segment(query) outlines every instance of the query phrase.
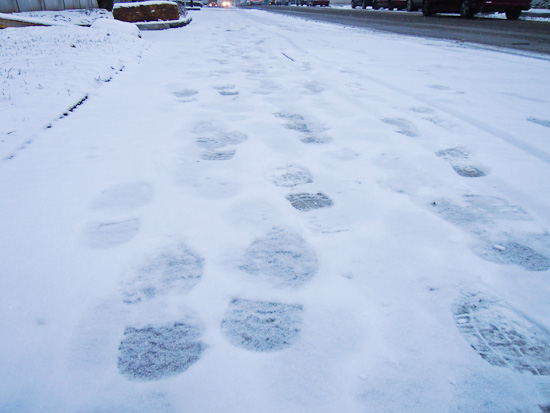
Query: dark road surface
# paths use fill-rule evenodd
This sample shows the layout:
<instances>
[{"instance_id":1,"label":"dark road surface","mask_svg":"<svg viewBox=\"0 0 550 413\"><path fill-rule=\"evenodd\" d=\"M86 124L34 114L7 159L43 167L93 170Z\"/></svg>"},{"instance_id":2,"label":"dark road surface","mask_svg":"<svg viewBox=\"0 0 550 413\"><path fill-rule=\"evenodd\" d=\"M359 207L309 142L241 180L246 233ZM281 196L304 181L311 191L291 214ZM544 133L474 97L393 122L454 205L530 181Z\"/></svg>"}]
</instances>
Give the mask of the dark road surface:
<instances>
[{"instance_id":1,"label":"dark road surface","mask_svg":"<svg viewBox=\"0 0 550 413\"><path fill-rule=\"evenodd\" d=\"M502 19L476 17L472 19L464 19L456 15L437 15L430 17L424 17L421 12L387 11L380 10L339 8L328 8L285 6L263 6L257 8L310 19L343 24L350 26L368 28L395 33L429 38L446 39L461 42L466 42L513 49L522 52L544 54L546 59L550 54L550 21L533 21L521 20L513 21Z\"/></svg>"}]
</instances>

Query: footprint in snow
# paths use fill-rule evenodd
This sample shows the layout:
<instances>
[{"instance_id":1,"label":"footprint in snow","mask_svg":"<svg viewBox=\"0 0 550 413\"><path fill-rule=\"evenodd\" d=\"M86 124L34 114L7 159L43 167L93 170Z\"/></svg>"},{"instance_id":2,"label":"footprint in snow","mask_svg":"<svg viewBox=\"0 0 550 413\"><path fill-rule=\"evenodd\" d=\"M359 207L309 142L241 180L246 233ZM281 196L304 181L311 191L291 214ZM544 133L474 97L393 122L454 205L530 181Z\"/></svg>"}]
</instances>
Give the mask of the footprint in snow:
<instances>
[{"instance_id":1,"label":"footprint in snow","mask_svg":"<svg viewBox=\"0 0 550 413\"><path fill-rule=\"evenodd\" d=\"M201 155L201 159L206 160L230 160L236 155L236 149L230 147L238 145L248 140L248 135L237 131L224 131L223 126L213 122L205 121L196 124L192 129L193 133L200 135L196 140L196 144L205 150Z\"/></svg>"},{"instance_id":2,"label":"footprint in snow","mask_svg":"<svg viewBox=\"0 0 550 413\"><path fill-rule=\"evenodd\" d=\"M280 85L270 80L258 79L256 80L261 83L260 84L258 88L258 89L253 91L254 94L267 95L272 94L273 92L281 89Z\"/></svg>"},{"instance_id":3,"label":"footprint in snow","mask_svg":"<svg viewBox=\"0 0 550 413\"><path fill-rule=\"evenodd\" d=\"M207 149L215 149L220 148L231 145L237 145L242 143L248 140L248 136L243 133L235 131L229 132L218 132L214 134L206 134L196 139L196 142L199 147Z\"/></svg>"},{"instance_id":4,"label":"footprint in snow","mask_svg":"<svg viewBox=\"0 0 550 413\"><path fill-rule=\"evenodd\" d=\"M466 339L472 348L484 359L494 366L509 368L519 372L542 376L550 376L550 335L535 325L495 299L482 297L478 295L469 295L458 305L454 312L455 322L460 332Z\"/></svg>"},{"instance_id":5,"label":"footprint in snow","mask_svg":"<svg viewBox=\"0 0 550 413\"><path fill-rule=\"evenodd\" d=\"M405 119L399 118L384 118L380 120L389 125L397 127L397 133L405 135L410 137L414 137L418 136L417 130L413 123Z\"/></svg>"},{"instance_id":6,"label":"footprint in snow","mask_svg":"<svg viewBox=\"0 0 550 413\"><path fill-rule=\"evenodd\" d=\"M434 112L431 108L427 107L411 107L410 110L411 111L415 113L422 114L433 114Z\"/></svg>"},{"instance_id":7,"label":"footprint in snow","mask_svg":"<svg viewBox=\"0 0 550 413\"><path fill-rule=\"evenodd\" d=\"M281 187L292 187L314 182L311 173L306 168L292 164L288 164L284 166L272 167L267 173L270 181L275 185Z\"/></svg>"},{"instance_id":8,"label":"footprint in snow","mask_svg":"<svg viewBox=\"0 0 550 413\"><path fill-rule=\"evenodd\" d=\"M303 133L310 133L311 131L303 116L298 114L287 112L279 112L274 114L277 117L286 121L285 125L284 125L287 129L292 130Z\"/></svg>"},{"instance_id":9,"label":"footprint in snow","mask_svg":"<svg viewBox=\"0 0 550 413\"><path fill-rule=\"evenodd\" d=\"M304 84L304 88L311 94L318 94L324 91L326 89L323 85L316 81L309 81L311 82L307 82Z\"/></svg>"},{"instance_id":10,"label":"footprint in snow","mask_svg":"<svg viewBox=\"0 0 550 413\"><path fill-rule=\"evenodd\" d=\"M453 122L447 119L442 118L437 115L434 110L426 107L411 107L410 111L418 115L423 119L428 121L446 130L452 130L457 126Z\"/></svg>"},{"instance_id":11,"label":"footprint in snow","mask_svg":"<svg viewBox=\"0 0 550 413\"><path fill-rule=\"evenodd\" d=\"M178 98L188 98L194 96L198 94L198 91L194 89L184 89L173 92L173 94Z\"/></svg>"},{"instance_id":12,"label":"footprint in snow","mask_svg":"<svg viewBox=\"0 0 550 413\"><path fill-rule=\"evenodd\" d=\"M137 233L139 229L140 223L139 219L130 219L123 221L105 222L91 223L84 229L82 237L83 239L83 244L91 248L100 249L105 249L115 247L123 244L131 240Z\"/></svg>"},{"instance_id":13,"label":"footprint in snow","mask_svg":"<svg viewBox=\"0 0 550 413\"><path fill-rule=\"evenodd\" d=\"M434 84L430 85L427 86L433 89L443 91L447 90L450 90L450 88L446 86L442 85Z\"/></svg>"},{"instance_id":14,"label":"footprint in snow","mask_svg":"<svg viewBox=\"0 0 550 413\"><path fill-rule=\"evenodd\" d=\"M310 211L315 209L328 208L333 206L333 201L329 197L322 193L310 194L312 193L296 193L287 195L286 199L290 202L293 207L301 211Z\"/></svg>"},{"instance_id":15,"label":"footprint in snow","mask_svg":"<svg viewBox=\"0 0 550 413\"><path fill-rule=\"evenodd\" d=\"M461 226L482 237L481 243L474 248L474 252L487 261L503 264L516 264L530 271L545 271L550 269L550 259L529 246L505 236L499 235L491 235L495 226L495 221L529 221L533 219L519 206L511 204L502 198L483 195L464 195L459 202L446 199L439 199L431 203L433 210L444 219L456 225ZM547 242L544 235L527 235L527 243L532 244L537 248L546 249ZM494 241L495 237L499 241Z\"/></svg>"},{"instance_id":16,"label":"footprint in snow","mask_svg":"<svg viewBox=\"0 0 550 413\"><path fill-rule=\"evenodd\" d=\"M484 195L475 195L463 195L458 202L447 199L438 199L431 204L433 210L440 215L446 220L457 225L469 225L475 223L490 223L494 220L531 220L531 218L520 206L511 204L503 198Z\"/></svg>"},{"instance_id":17,"label":"footprint in snow","mask_svg":"<svg viewBox=\"0 0 550 413\"><path fill-rule=\"evenodd\" d=\"M239 93L236 89L235 85L221 85L219 86L214 86L214 89L218 90L218 93L223 96L235 96L239 94Z\"/></svg>"},{"instance_id":18,"label":"footprint in snow","mask_svg":"<svg viewBox=\"0 0 550 413\"><path fill-rule=\"evenodd\" d=\"M235 156L236 152L236 150L232 149L228 150L223 150L213 151L215 150L204 151L201 155L201 159L211 161L230 160Z\"/></svg>"},{"instance_id":19,"label":"footprint in snow","mask_svg":"<svg viewBox=\"0 0 550 413\"><path fill-rule=\"evenodd\" d=\"M480 221L485 221L484 217L477 214L469 209L465 206L457 205L453 201L446 199L437 199L431 203L432 210L447 221L460 226L469 226Z\"/></svg>"},{"instance_id":20,"label":"footprint in snow","mask_svg":"<svg viewBox=\"0 0 550 413\"><path fill-rule=\"evenodd\" d=\"M144 182L137 182L133 183L123 184L113 186L101 192L91 204L91 209L135 209L147 205L153 198L154 195L152 186Z\"/></svg>"},{"instance_id":21,"label":"footprint in snow","mask_svg":"<svg viewBox=\"0 0 550 413\"><path fill-rule=\"evenodd\" d=\"M518 265L529 271L545 271L550 270L550 258L527 246L513 240L506 240L499 242L485 242L482 246L477 248L476 251L484 260L501 264L513 264Z\"/></svg>"},{"instance_id":22,"label":"footprint in snow","mask_svg":"<svg viewBox=\"0 0 550 413\"><path fill-rule=\"evenodd\" d=\"M480 215L494 219L517 220L530 220L531 218L526 211L519 206L511 204L503 198L485 195L478 195L472 194L470 195L464 195L462 198L469 209Z\"/></svg>"},{"instance_id":23,"label":"footprint in snow","mask_svg":"<svg viewBox=\"0 0 550 413\"><path fill-rule=\"evenodd\" d=\"M543 119L537 118L532 118L532 117L527 119L528 121L539 125L542 126L550 128L550 120Z\"/></svg>"},{"instance_id":24,"label":"footprint in snow","mask_svg":"<svg viewBox=\"0 0 550 413\"><path fill-rule=\"evenodd\" d=\"M250 274L268 281L277 286L286 287L293 287L303 284L311 279L316 273L318 269L318 260L315 252L302 237L297 234L281 229L274 229L263 238L258 239L251 244L246 251L241 261L240 269Z\"/></svg>"},{"instance_id":25,"label":"footprint in snow","mask_svg":"<svg viewBox=\"0 0 550 413\"><path fill-rule=\"evenodd\" d=\"M282 111L274 114L275 117L285 120L284 128L295 131L299 133L301 137L300 139L303 143L310 144L324 144L332 142L332 138L322 133L327 130L316 122L310 120L306 121L305 117L299 114Z\"/></svg>"},{"instance_id":26,"label":"footprint in snow","mask_svg":"<svg viewBox=\"0 0 550 413\"><path fill-rule=\"evenodd\" d=\"M132 271L124 285L123 301L128 304L133 304L152 299L160 295L179 293L179 294L186 293L194 287L202 278L203 266L203 259L193 252L185 245L181 245L164 251L150 259L136 270Z\"/></svg>"},{"instance_id":27,"label":"footprint in snow","mask_svg":"<svg viewBox=\"0 0 550 413\"><path fill-rule=\"evenodd\" d=\"M286 304L273 302L248 300L244 299L233 299L221 325L222 330L228 341L237 346L248 350L265 352L281 350L290 346L297 340L301 330L303 307L299 305Z\"/></svg>"},{"instance_id":28,"label":"footprint in snow","mask_svg":"<svg viewBox=\"0 0 550 413\"><path fill-rule=\"evenodd\" d=\"M463 148L452 148L443 150L436 153L437 156L445 160L450 164L457 174L464 177L482 177L487 175L487 171L483 168L476 166L471 165L469 161L469 154L467 150Z\"/></svg>"},{"instance_id":29,"label":"footprint in snow","mask_svg":"<svg viewBox=\"0 0 550 413\"><path fill-rule=\"evenodd\" d=\"M332 138L329 136L322 134L307 134L300 139L303 143L308 144L324 144L332 142Z\"/></svg>"},{"instance_id":30,"label":"footprint in snow","mask_svg":"<svg viewBox=\"0 0 550 413\"><path fill-rule=\"evenodd\" d=\"M201 332L197 322L190 319L188 320L162 325L149 325L142 328L127 326L119 347L118 366L120 373L132 380L147 381L156 380L176 375L183 372L200 359L202 353L206 347L199 339Z\"/></svg>"},{"instance_id":31,"label":"footprint in snow","mask_svg":"<svg viewBox=\"0 0 550 413\"><path fill-rule=\"evenodd\" d=\"M188 88L187 85L179 83L172 83L165 86L169 93L176 97L179 102L190 102L196 100L195 96L199 93L196 89Z\"/></svg>"},{"instance_id":32,"label":"footprint in snow","mask_svg":"<svg viewBox=\"0 0 550 413\"><path fill-rule=\"evenodd\" d=\"M185 103L197 101L196 95L198 95L198 91L194 89L183 89L173 93L179 103L180 102Z\"/></svg>"}]
</instances>

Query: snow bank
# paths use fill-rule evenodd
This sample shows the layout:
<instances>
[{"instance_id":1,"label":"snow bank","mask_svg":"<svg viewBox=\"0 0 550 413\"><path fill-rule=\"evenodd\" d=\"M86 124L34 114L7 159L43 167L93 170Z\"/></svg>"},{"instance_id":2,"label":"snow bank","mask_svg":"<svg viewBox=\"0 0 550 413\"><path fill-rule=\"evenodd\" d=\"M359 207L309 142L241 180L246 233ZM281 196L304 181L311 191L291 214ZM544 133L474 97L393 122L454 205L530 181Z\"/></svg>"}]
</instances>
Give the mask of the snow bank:
<instances>
[{"instance_id":1,"label":"snow bank","mask_svg":"<svg viewBox=\"0 0 550 413\"><path fill-rule=\"evenodd\" d=\"M76 10L66 10L62 12L56 11L38 11L17 13L17 14L12 15L18 18L37 18L46 20L49 22L63 22L78 25L89 26L96 20L100 18L105 19L112 19L112 13L104 9L78 9Z\"/></svg>"},{"instance_id":2,"label":"snow bank","mask_svg":"<svg viewBox=\"0 0 550 413\"><path fill-rule=\"evenodd\" d=\"M91 28L103 30L110 34L112 33L127 34L127 35L141 37L140 29L133 23L129 23L113 19L97 19L91 26Z\"/></svg>"},{"instance_id":3,"label":"snow bank","mask_svg":"<svg viewBox=\"0 0 550 413\"><path fill-rule=\"evenodd\" d=\"M37 132L47 127L57 119L65 115L102 84L109 81L130 62L137 61L146 44L138 38L139 30L135 25L106 19L101 19L93 24L94 29L72 26L13 28L0 31L0 158L4 159L9 157L32 141Z\"/></svg>"}]
</instances>

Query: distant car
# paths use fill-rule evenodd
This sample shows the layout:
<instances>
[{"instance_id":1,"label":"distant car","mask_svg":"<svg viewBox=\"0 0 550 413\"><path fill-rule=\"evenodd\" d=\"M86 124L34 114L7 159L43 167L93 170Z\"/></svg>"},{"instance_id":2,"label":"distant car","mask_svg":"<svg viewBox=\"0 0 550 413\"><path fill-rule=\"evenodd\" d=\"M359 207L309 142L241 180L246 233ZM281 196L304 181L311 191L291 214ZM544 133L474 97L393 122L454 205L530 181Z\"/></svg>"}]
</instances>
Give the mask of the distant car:
<instances>
[{"instance_id":1,"label":"distant car","mask_svg":"<svg viewBox=\"0 0 550 413\"><path fill-rule=\"evenodd\" d=\"M372 6L373 4L373 0L351 0L351 7L354 9L359 6L363 9L364 9L368 6Z\"/></svg>"},{"instance_id":2,"label":"distant car","mask_svg":"<svg viewBox=\"0 0 550 413\"><path fill-rule=\"evenodd\" d=\"M289 4L289 0L269 0L269 5L283 5L288 6Z\"/></svg>"},{"instance_id":3,"label":"distant car","mask_svg":"<svg viewBox=\"0 0 550 413\"><path fill-rule=\"evenodd\" d=\"M329 6L329 0L307 0L306 2L306 6L312 7L316 6L327 7Z\"/></svg>"},{"instance_id":4,"label":"distant car","mask_svg":"<svg viewBox=\"0 0 550 413\"><path fill-rule=\"evenodd\" d=\"M505 13L507 18L511 20L517 20L523 10L529 10L531 6L531 0L423 0L422 4L422 8L424 16L430 16L436 13L458 13L465 18L472 18L476 13L481 12L485 13L500 12Z\"/></svg>"},{"instance_id":5,"label":"distant car","mask_svg":"<svg viewBox=\"0 0 550 413\"><path fill-rule=\"evenodd\" d=\"M208 7L217 7L218 5L218 4L217 0L209 0L208 3Z\"/></svg>"},{"instance_id":6,"label":"distant car","mask_svg":"<svg viewBox=\"0 0 550 413\"><path fill-rule=\"evenodd\" d=\"M372 8L374 9L387 8L388 10L392 10L395 8L401 10L406 8L406 1L408 0L373 0L373 3Z\"/></svg>"}]
</instances>

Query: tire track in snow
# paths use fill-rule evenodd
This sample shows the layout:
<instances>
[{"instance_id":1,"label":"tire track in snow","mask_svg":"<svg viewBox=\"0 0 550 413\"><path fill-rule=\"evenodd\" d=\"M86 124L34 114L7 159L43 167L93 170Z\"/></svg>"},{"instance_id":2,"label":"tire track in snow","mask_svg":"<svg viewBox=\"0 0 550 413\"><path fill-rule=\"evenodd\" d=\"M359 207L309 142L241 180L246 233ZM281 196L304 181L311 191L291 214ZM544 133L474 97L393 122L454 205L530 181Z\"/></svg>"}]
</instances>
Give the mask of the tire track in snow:
<instances>
[{"instance_id":1,"label":"tire track in snow","mask_svg":"<svg viewBox=\"0 0 550 413\"><path fill-rule=\"evenodd\" d=\"M410 92L374 76L368 74L362 73L360 78L365 79L405 96L412 98L432 108L434 108L466 123L514 146L532 156L537 158L550 165L550 154L531 145L522 141L513 135L496 127L490 125L480 120L438 102L434 102L429 99L424 98L413 92ZM307 55L309 59L316 60L324 66L329 67L334 66L335 60L324 59L309 52L284 35L280 33L281 27L277 26L273 28L262 21L262 25L274 34L276 33L277 37L284 40L297 51L303 55ZM355 73L354 69L344 66L336 65L341 73ZM297 58L294 55L292 60L298 62ZM285 56L289 53L281 52ZM247 18L251 19L248 15Z\"/></svg>"},{"instance_id":2,"label":"tire track in snow","mask_svg":"<svg viewBox=\"0 0 550 413\"><path fill-rule=\"evenodd\" d=\"M405 90L399 87L371 76L367 76L368 79L376 83L393 91L412 98L424 104L437 109L468 124L508 143L550 165L550 154L524 142L512 135L506 132L454 109L449 108L442 104L432 102L428 99L423 98L414 93Z\"/></svg>"}]
</instances>

